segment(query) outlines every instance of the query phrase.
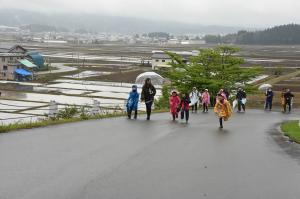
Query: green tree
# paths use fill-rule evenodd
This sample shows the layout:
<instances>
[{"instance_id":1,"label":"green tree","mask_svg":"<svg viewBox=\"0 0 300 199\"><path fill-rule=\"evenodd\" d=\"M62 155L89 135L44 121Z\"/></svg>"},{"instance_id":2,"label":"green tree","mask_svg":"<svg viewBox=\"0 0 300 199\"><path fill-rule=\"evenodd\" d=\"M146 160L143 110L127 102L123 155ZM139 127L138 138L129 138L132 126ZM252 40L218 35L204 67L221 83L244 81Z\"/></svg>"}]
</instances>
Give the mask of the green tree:
<instances>
[{"instance_id":1,"label":"green tree","mask_svg":"<svg viewBox=\"0 0 300 199\"><path fill-rule=\"evenodd\" d=\"M212 94L216 94L220 88L225 88L230 91L236 88L236 84L239 83L243 84L247 87L247 82L258 75L259 75L262 70L258 67L248 68L243 68L239 66L244 63L243 59L234 55L240 50L234 47L228 46L220 46L213 49L202 49L198 56L190 57L189 63L187 65L181 56L171 53L167 52L172 59L172 67L168 70L164 71L164 75L169 79L171 83L170 87L177 89L182 92L187 92L191 90L191 88L195 86L199 89L203 89L208 88Z\"/></svg>"}]
</instances>

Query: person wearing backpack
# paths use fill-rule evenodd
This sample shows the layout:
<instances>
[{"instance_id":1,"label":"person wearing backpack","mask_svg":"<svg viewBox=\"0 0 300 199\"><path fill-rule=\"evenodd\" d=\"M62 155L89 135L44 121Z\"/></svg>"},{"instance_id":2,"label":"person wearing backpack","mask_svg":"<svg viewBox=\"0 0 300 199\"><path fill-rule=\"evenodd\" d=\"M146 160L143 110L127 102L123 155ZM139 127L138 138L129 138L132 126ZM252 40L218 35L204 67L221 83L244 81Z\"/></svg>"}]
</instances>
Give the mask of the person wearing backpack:
<instances>
[{"instance_id":1,"label":"person wearing backpack","mask_svg":"<svg viewBox=\"0 0 300 199\"><path fill-rule=\"evenodd\" d=\"M181 119L183 120L185 117L186 123L188 123L189 117L189 112L191 100L190 101L189 94L187 93L185 93L182 98L180 103L181 109Z\"/></svg>"}]
</instances>

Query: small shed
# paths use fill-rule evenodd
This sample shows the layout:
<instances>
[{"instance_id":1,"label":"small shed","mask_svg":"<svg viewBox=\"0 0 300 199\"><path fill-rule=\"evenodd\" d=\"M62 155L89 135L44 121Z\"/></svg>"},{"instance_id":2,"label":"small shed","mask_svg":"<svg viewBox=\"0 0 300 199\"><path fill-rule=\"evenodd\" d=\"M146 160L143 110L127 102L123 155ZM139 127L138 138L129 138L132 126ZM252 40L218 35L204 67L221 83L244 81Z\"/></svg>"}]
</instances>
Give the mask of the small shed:
<instances>
[{"instance_id":1,"label":"small shed","mask_svg":"<svg viewBox=\"0 0 300 199\"><path fill-rule=\"evenodd\" d=\"M27 58L31 60L39 69L43 68L44 66L45 61L43 56L40 53L36 52L28 52L27 54Z\"/></svg>"}]
</instances>

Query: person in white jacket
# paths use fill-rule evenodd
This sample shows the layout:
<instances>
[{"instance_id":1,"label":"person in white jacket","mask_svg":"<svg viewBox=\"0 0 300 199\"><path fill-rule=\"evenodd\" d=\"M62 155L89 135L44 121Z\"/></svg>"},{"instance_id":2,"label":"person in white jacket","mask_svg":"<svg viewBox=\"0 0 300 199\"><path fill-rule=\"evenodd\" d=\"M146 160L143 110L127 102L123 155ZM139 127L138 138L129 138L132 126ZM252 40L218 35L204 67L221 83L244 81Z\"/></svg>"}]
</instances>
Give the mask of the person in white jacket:
<instances>
[{"instance_id":1,"label":"person in white jacket","mask_svg":"<svg viewBox=\"0 0 300 199\"><path fill-rule=\"evenodd\" d=\"M190 98L191 102L190 105L192 109L192 114L193 112L197 113L197 108L199 100L200 95L196 87L193 87L193 89L191 93L190 94Z\"/></svg>"}]
</instances>

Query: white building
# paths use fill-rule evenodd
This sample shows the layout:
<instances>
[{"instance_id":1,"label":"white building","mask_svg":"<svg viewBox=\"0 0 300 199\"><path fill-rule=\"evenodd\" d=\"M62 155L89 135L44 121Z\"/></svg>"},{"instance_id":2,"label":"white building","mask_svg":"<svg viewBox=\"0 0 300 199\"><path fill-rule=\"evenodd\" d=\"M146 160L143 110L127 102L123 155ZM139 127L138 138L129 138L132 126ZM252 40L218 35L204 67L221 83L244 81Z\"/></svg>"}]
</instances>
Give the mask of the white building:
<instances>
[{"instance_id":1,"label":"white building","mask_svg":"<svg viewBox=\"0 0 300 199\"><path fill-rule=\"evenodd\" d=\"M161 68L166 68L171 67L172 60L170 56L163 51L153 51L152 54L152 70L157 70ZM181 56L183 59L183 61L187 63L188 62L190 57L193 56L197 56L199 53L199 51L193 51L191 52L184 51L180 52L171 52Z\"/></svg>"}]
</instances>

